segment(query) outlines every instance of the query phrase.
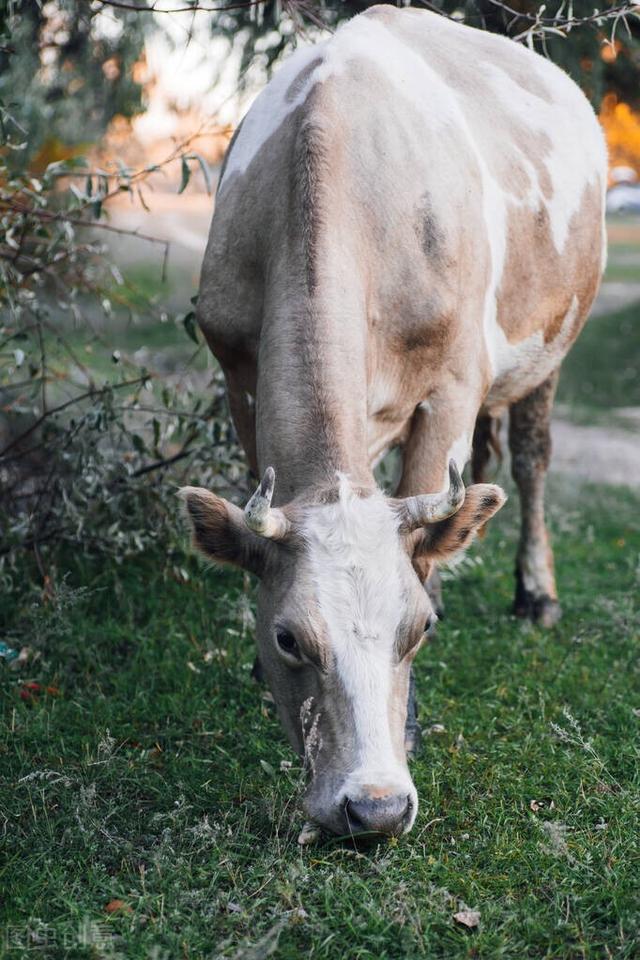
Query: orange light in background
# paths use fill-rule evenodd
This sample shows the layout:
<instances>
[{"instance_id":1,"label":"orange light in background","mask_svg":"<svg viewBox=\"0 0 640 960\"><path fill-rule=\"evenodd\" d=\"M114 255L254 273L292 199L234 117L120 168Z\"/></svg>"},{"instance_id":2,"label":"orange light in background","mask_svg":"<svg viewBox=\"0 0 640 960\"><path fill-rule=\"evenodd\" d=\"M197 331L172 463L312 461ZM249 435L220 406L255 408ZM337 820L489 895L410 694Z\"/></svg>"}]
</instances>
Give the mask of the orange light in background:
<instances>
[{"instance_id":1,"label":"orange light in background","mask_svg":"<svg viewBox=\"0 0 640 960\"><path fill-rule=\"evenodd\" d=\"M134 82L139 85L143 85L148 84L151 80L148 64L145 53L143 52L140 58L134 64L132 70L132 78Z\"/></svg>"},{"instance_id":2,"label":"orange light in background","mask_svg":"<svg viewBox=\"0 0 640 960\"><path fill-rule=\"evenodd\" d=\"M120 66L117 57L111 57L102 63L102 71L106 79L110 81L114 81L120 76Z\"/></svg>"},{"instance_id":3,"label":"orange light in background","mask_svg":"<svg viewBox=\"0 0 640 960\"><path fill-rule=\"evenodd\" d=\"M609 154L609 162L610 168L627 166L633 168L640 178L640 113L633 111L629 105L618 100L615 94L608 94L604 97L601 107L599 117L605 133Z\"/></svg>"},{"instance_id":4,"label":"orange light in background","mask_svg":"<svg viewBox=\"0 0 640 960\"><path fill-rule=\"evenodd\" d=\"M601 57L604 62L611 63L617 59L618 54L622 48L622 44L616 39L613 43L606 41L603 45L601 51Z\"/></svg>"}]
</instances>

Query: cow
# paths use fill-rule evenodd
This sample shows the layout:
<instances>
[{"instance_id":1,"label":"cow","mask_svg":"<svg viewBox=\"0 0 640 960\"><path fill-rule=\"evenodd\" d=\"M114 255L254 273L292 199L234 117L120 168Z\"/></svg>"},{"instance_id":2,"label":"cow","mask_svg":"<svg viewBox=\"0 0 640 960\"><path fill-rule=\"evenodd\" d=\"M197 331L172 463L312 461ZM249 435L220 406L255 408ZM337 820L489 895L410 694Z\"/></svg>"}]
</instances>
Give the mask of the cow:
<instances>
[{"instance_id":1,"label":"cow","mask_svg":"<svg viewBox=\"0 0 640 960\"><path fill-rule=\"evenodd\" d=\"M585 321L600 281L606 254L603 216L607 161L602 132L585 95L561 69L519 44L425 11L379 4L350 20L326 40L293 53L259 95L233 136L221 172L197 305L198 324L224 372L233 422L259 486L244 510L202 487L181 490L197 547L211 559L247 570L258 578L257 653L287 736L310 770L304 801L309 818L329 832L399 835L412 829L418 799L406 761L418 735L410 665L438 619L434 570L464 548L506 500L499 486L482 482L492 424L508 410L512 472L522 508L516 567L515 612L550 627L560 615L542 496L550 452L549 421L559 366ZM400 450L401 475L393 497L378 488L373 468L391 447ZM465 488L460 474L471 457L474 481Z\"/></svg>"}]
</instances>

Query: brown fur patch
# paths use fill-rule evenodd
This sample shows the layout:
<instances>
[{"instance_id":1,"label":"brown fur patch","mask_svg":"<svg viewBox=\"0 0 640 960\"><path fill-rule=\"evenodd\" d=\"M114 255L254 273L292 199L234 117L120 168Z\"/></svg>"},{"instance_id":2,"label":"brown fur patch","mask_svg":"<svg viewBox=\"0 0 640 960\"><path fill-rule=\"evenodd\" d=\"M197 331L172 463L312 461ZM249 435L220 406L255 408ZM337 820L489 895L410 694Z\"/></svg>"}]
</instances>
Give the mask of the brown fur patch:
<instances>
[{"instance_id":1,"label":"brown fur patch","mask_svg":"<svg viewBox=\"0 0 640 960\"><path fill-rule=\"evenodd\" d=\"M422 199L417 212L416 232L425 257L430 260L437 260L441 258L444 239L444 232L438 222L430 196L427 192Z\"/></svg>"},{"instance_id":2,"label":"brown fur patch","mask_svg":"<svg viewBox=\"0 0 640 960\"><path fill-rule=\"evenodd\" d=\"M600 277L602 241L601 231L593 228L601 217L601 193L597 183L585 186L580 206L571 219L564 249L560 252L555 248L548 210L544 205L535 211L512 206L508 218L506 255L501 286L498 293L498 321L510 342L516 343L527 338L540 329L544 332L545 342L551 342L558 334L575 295L579 299L578 315L570 337L575 337L585 319L596 292Z\"/></svg>"}]
</instances>

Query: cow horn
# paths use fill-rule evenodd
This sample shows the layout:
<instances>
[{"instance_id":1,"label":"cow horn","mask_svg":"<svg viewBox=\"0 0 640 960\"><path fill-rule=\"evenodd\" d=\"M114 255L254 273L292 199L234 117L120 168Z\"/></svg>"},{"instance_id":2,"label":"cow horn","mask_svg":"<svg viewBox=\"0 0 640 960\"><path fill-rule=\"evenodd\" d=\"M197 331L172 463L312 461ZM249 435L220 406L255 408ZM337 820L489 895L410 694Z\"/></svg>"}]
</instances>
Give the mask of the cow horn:
<instances>
[{"instance_id":1,"label":"cow horn","mask_svg":"<svg viewBox=\"0 0 640 960\"><path fill-rule=\"evenodd\" d=\"M399 503L399 509L401 520L400 526L403 532L409 532L427 524L444 520L458 511L464 502L465 496L465 487L455 462L452 458L449 462L449 487L444 493L419 495L402 499Z\"/></svg>"},{"instance_id":2,"label":"cow horn","mask_svg":"<svg viewBox=\"0 0 640 960\"><path fill-rule=\"evenodd\" d=\"M290 522L282 510L271 506L275 482L275 472L272 467L268 467L259 486L248 502L244 510L245 524L255 533L267 538L279 540L284 538L290 529Z\"/></svg>"}]
</instances>

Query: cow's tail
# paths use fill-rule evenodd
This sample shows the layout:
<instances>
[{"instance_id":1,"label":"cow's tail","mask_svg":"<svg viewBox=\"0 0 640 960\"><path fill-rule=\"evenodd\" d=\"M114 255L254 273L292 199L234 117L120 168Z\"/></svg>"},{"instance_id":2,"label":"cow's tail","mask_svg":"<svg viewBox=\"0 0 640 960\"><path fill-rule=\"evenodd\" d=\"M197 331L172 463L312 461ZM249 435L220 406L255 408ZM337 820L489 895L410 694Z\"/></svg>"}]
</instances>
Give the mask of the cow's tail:
<instances>
[{"instance_id":1,"label":"cow's tail","mask_svg":"<svg viewBox=\"0 0 640 960\"><path fill-rule=\"evenodd\" d=\"M474 431L472 446L471 469L473 483L481 483L487 480L487 469L493 454L497 467L501 464L503 457L499 434L501 423L500 419L484 414L480 414L477 419Z\"/></svg>"}]
</instances>

